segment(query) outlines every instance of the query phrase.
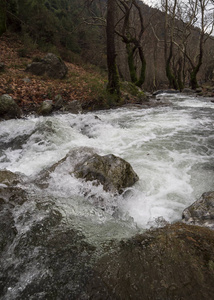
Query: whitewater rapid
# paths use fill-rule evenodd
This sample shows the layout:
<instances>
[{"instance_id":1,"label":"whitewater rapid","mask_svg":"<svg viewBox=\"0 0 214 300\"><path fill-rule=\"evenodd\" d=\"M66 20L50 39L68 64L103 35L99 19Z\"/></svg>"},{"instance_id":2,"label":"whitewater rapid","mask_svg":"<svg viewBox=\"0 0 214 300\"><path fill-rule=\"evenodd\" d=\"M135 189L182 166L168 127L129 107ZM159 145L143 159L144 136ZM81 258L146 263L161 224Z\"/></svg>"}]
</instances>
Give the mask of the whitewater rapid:
<instances>
[{"instance_id":1,"label":"whitewater rapid","mask_svg":"<svg viewBox=\"0 0 214 300\"><path fill-rule=\"evenodd\" d=\"M174 95L162 94L159 98L168 102L167 106L144 109L137 107L130 107L75 115L71 114L57 114L53 116L43 117L30 116L24 119L3 121L0 126L0 168L22 173L29 178L36 178L40 172L62 159L70 150L85 147L93 148L99 155L114 154L128 161L140 178L138 183L125 191L124 195L116 196L104 191L101 186L95 187L90 182L86 183L70 175L71 166L65 165L55 170L49 181L49 186L41 192L54 198L58 206L62 205L65 215L69 214L98 220L100 224L106 224L110 220L118 219L122 222L130 222L140 228L146 228L157 225L159 221L173 222L180 220L183 210L201 196L203 192L214 190L214 169L213 152L214 148L213 113L214 105L209 99L189 97L184 95ZM93 200L93 195L103 196L101 205ZM90 190L86 197L85 189ZM107 232L116 230L107 228ZM61 199L59 203L57 199Z\"/></svg>"}]
</instances>

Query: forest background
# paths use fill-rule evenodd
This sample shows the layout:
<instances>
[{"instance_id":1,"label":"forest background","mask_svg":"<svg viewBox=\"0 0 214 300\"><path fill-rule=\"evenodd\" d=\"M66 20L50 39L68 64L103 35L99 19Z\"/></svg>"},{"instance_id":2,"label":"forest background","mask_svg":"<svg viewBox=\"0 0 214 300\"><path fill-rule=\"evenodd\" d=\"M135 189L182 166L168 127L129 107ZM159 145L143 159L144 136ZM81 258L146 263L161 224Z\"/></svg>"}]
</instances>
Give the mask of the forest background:
<instances>
[{"instance_id":1,"label":"forest background","mask_svg":"<svg viewBox=\"0 0 214 300\"><path fill-rule=\"evenodd\" d=\"M195 89L202 85L213 85L214 75L214 40L212 35L213 25L213 0L184 1L170 0L163 0L158 8L148 6L143 1L131 0L44 0L0 0L0 9L1 21L0 34L13 33L22 41L17 50L18 57L28 58L30 52L38 50L46 53L51 52L59 56L65 61L80 67L91 65L96 66L104 80L103 85L107 79L106 75L109 68L107 57L112 50L116 52L111 54L117 67L116 71L120 82L132 82L132 86L137 86L148 91L153 91L159 89L172 88L180 90L189 86ZM108 45L108 32L113 25L115 49L109 50ZM114 13L108 18L112 2L114 7ZM99 81L95 75L94 80Z\"/></svg>"}]
</instances>

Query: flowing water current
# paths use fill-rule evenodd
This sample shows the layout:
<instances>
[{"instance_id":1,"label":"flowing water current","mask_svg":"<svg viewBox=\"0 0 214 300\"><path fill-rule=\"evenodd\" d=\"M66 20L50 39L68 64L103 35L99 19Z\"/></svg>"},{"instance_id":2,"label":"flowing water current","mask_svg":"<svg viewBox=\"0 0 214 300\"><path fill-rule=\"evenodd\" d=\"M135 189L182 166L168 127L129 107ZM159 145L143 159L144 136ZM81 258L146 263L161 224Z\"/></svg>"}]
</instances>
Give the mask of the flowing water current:
<instances>
[{"instance_id":1,"label":"flowing water current","mask_svg":"<svg viewBox=\"0 0 214 300\"><path fill-rule=\"evenodd\" d=\"M59 209L67 222L79 227L89 238L96 240L100 235L101 239L129 236L138 230L143 230L152 226L158 226L164 222L174 222L181 219L183 209L200 197L202 193L214 189L214 162L213 158L214 142L213 118L214 104L208 99L191 97L183 95L174 95L164 94L160 97L168 102L167 106L144 109L137 107L131 107L76 115L70 114L58 114L46 117L35 117L31 116L25 119L1 121L0 132L0 168L24 174L29 178L36 178L40 172L62 159L72 149L93 148L99 155L113 154L122 158L129 162L139 177L139 181L132 187L127 189L123 195L116 196L104 191L101 186L94 186L90 183L77 179L69 173L72 169L72 165L63 165L55 170L51 175L47 187L42 189L29 183L24 187L32 193L32 197L44 196Z\"/></svg>"}]
</instances>

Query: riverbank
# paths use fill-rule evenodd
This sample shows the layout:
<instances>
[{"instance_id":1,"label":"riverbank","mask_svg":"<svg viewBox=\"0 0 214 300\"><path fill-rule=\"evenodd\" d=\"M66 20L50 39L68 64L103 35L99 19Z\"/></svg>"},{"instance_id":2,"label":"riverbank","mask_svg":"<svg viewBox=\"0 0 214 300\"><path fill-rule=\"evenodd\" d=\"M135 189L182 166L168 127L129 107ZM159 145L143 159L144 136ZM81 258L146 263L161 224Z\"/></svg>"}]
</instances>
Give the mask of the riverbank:
<instances>
[{"instance_id":1,"label":"riverbank","mask_svg":"<svg viewBox=\"0 0 214 300\"><path fill-rule=\"evenodd\" d=\"M50 78L45 75L41 76L36 76L26 72L26 67L33 61L38 61L48 53L44 53L37 49L30 48L28 49L24 48L23 44L17 35L9 34L4 34L0 39L0 50L1 54L0 63L0 95L7 94L11 96L20 107L24 113L28 113L36 111L43 101L48 100L52 100L54 105L60 95L66 105L75 100L79 102L83 109L88 111L98 109L108 108L115 105L114 100L109 97L106 92L107 77L107 73L98 69L94 66L82 63L82 65L66 61L68 72L65 78L61 79L56 79ZM123 84L122 97L125 104L132 103L139 103L148 98L142 94L137 96L138 90L131 91L132 87L127 86Z\"/></svg>"},{"instance_id":2,"label":"riverbank","mask_svg":"<svg viewBox=\"0 0 214 300\"><path fill-rule=\"evenodd\" d=\"M103 86L105 82L105 78L89 66L87 71L82 67L69 62L65 62L68 68L68 73L65 79L51 79L45 76L36 76L25 72L26 67L34 60L41 58L46 54L36 49L27 49L23 48L23 45L16 35L6 34L0 38L1 65L2 65L0 76L0 94L10 94L24 112L28 112L36 110L41 103L46 99L50 99L54 101L55 97L60 94L65 102L76 100L80 101L82 105L89 106L91 102L95 101L98 92Z\"/></svg>"},{"instance_id":3,"label":"riverbank","mask_svg":"<svg viewBox=\"0 0 214 300\"><path fill-rule=\"evenodd\" d=\"M40 76L33 75L25 71L27 66L33 61L37 61L46 55L36 48L30 47L28 48L24 47L22 42L17 35L11 34L4 34L0 39L0 50L1 54L0 61L0 95L7 94L11 96L22 110L24 114L32 113L37 111L43 101L47 100L51 100L54 107L60 96L63 101L64 106L68 106L75 99L84 110L89 111L100 109L107 109L119 105L106 93L107 73L98 69L91 65L81 65L66 61L66 65L68 69L68 73L64 79L58 79L48 78L46 75ZM149 95L130 84L125 82L121 83L122 95L122 100L120 104L131 105L142 105L146 108L164 104L159 102L149 101ZM196 91L198 96L214 97L214 87L208 85ZM194 92L189 89L188 93Z\"/></svg>"}]
</instances>

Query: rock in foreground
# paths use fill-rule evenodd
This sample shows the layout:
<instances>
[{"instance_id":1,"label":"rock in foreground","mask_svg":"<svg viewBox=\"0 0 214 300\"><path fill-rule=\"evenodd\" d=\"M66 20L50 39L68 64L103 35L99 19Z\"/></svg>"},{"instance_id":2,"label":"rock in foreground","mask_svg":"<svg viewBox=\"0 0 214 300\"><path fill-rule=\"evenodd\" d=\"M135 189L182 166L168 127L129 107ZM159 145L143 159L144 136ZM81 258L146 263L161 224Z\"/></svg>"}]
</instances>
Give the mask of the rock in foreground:
<instances>
[{"instance_id":1,"label":"rock in foreground","mask_svg":"<svg viewBox=\"0 0 214 300\"><path fill-rule=\"evenodd\" d=\"M175 300L181 299L186 300L204 300L213 298L214 288L213 284L214 278L214 232L206 228L181 224L172 225L144 233L146 234L136 236L128 240L121 242L119 247L112 253L106 253L99 261L96 266L96 271L100 275L99 280L102 281L108 290L103 299L132 299L139 300L143 299L160 300L164 299ZM95 289L91 291L91 299L99 299L94 296L99 293ZM98 281L91 284L92 288L100 283ZM94 277L94 282L98 279Z\"/></svg>"},{"instance_id":2,"label":"rock in foreground","mask_svg":"<svg viewBox=\"0 0 214 300\"><path fill-rule=\"evenodd\" d=\"M103 185L104 190L109 191L122 193L123 189L131 186L138 181L138 177L129 163L122 159L111 154L105 156L101 156L97 154L92 155L94 156L88 158L82 163L77 165L74 170L74 173L76 177L84 179L87 181L96 181Z\"/></svg>"},{"instance_id":3,"label":"rock in foreground","mask_svg":"<svg viewBox=\"0 0 214 300\"><path fill-rule=\"evenodd\" d=\"M178 223L149 231L123 240L109 240L107 231L105 244L97 242L93 244L91 238L84 235L84 217L80 215L77 222L72 222L77 216L74 209L73 219L63 212L53 200L41 195L37 198L28 195L21 189L8 187L0 188L0 291L1 299L19 300L28 299L53 300L76 299L107 299L112 300L127 299L140 300L144 299L159 300L202 300L213 299L214 287L214 231L206 228Z\"/></svg>"},{"instance_id":4,"label":"rock in foreground","mask_svg":"<svg viewBox=\"0 0 214 300\"><path fill-rule=\"evenodd\" d=\"M190 206L183 211L183 219L187 224L191 224L205 226L214 229L214 192L212 191L203 194L200 199L196 201Z\"/></svg>"}]
</instances>

